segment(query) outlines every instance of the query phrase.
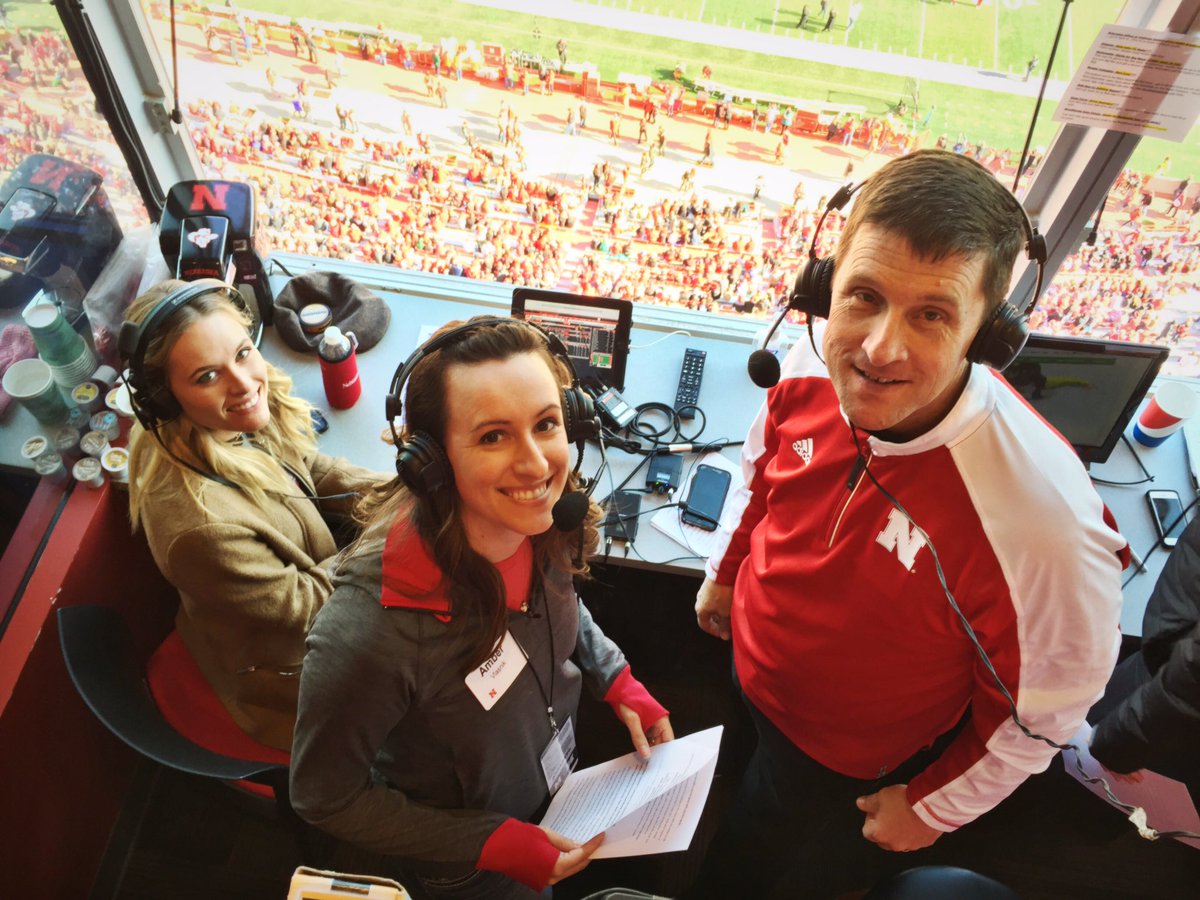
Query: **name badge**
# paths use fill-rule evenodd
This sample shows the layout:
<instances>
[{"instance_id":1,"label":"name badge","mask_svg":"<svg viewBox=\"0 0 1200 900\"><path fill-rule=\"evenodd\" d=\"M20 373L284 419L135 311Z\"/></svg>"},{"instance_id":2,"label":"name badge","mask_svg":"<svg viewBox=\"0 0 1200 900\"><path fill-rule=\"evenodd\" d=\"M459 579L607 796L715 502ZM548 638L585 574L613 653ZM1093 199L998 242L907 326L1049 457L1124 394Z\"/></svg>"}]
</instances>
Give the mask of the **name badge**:
<instances>
[{"instance_id":1,"label":"name badge","mask_svg":"<svg viewBox=\"0 0 1200 900\"><path fill-rule=\"evenodd\" d=\"M465 684L480 703L484 710L490 710L511 685L528 662L511 633L507 631L501 643L493 654L465 677Z\"/></svg>"},{"instance_id":2,"label":"name badge","mask_svg":"<svg viewBox=\"0 0 1200 900\"><path fill-rule=\"evenodd\" d=\"M553 796L576 766L579 758L576 746L572 720L568 717L564 724L551 738L540 759L549 792Z\"/></svg>"}]
</instances>

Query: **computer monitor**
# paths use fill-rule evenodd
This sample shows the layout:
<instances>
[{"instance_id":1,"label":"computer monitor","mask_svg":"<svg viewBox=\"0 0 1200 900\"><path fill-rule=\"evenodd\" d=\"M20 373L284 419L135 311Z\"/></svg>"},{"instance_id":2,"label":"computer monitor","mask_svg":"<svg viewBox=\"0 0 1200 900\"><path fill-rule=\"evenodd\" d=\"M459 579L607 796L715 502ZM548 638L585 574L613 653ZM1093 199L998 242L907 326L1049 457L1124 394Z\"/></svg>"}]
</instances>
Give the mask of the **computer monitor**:
<instances>
[{"instance_id":1,"label":"computer monitor","mask_svg":"<svg viewBox=\"0 0 1200 900\"><path fill-rule=\"evenodd\" d=\"M1106 461L1170 353L1167 347L1126 342L1040 334L1032 334L1022 351L1003 374L1010 384L1057 430L1069 441L1086 465Z\"/></svg>"},{"instance_id":2,"label":"computer monitor","mask_svg":"<svg viewBox=\"0 0 1200 900\"><path fill-rule=\"evenodd\" d=\"M624 390L632 317L632 301L526 288L516 288L513 293L512 316L530 321L561 339L582 383L594 388L609 387Z\"/></svg>"}]
</instances>

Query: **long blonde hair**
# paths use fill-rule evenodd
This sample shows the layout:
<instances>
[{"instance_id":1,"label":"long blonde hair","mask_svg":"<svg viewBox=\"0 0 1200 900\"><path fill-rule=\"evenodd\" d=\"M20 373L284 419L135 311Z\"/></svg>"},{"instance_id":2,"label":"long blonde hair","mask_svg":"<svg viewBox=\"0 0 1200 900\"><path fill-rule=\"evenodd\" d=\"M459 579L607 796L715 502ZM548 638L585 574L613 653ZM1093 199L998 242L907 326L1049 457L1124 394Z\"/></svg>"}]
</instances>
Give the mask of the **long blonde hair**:
<instances>
[{"instance_id":1,"label":"long blonde hair","mask_svg":"<svg viewBox=\"0 0 1200 900\"><path fill-rule=\"evenodd\" d=\"M135 530L140 526L148 493L171 480L182 478L186 487L195 497L203 472L234 484L259 503L265 503L268 491L296 492L289 476L277 460L286 454L307 456L317 448L308 403L291 395L292 380L285 372L266 362L269 423L254 435L253 445L220 442L185 414L160 424L152 435L139 422L133 425L130 442L130 514ZM248 328L249 318L218 290L200 295L175 311L148 341L139 378L142 384L166 384L169 355L180 337L199 319L215 314L229 315ZM139 296L128 308L125 320L139 324L171 292L185 286L184 282L168 279Z\"/></svg>"}]
</instances>

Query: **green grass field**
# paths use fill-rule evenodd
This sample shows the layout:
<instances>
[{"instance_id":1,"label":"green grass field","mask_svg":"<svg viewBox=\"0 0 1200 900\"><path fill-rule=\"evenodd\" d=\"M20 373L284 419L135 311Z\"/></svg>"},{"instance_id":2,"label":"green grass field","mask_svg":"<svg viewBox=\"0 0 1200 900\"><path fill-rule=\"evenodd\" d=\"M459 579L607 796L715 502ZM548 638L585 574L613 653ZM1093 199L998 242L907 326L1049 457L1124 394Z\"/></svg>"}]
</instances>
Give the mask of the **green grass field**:
<instances>
[{"instance_id":1,"label":"green grass field","mask_svg":"<svg viewBox=\"0 0 1200 900\"><path fill-rule=\"evenodd\" d=\"M912 87L904 77L814 63L608 28L597 28L542 16L517 14L459 0L338 0L241 0L241 8L344 23L378 24L430 40L451 36L459 40L491 41L553 57L559 36L569 41L571 58L596 62L602 77L612 79L620 72L637 72L667 79L677 63L685 62L691 75L707 62L719 82L821 102L863 105L872 113L883 113ZM1062 7L1058 0L989 0L978 9L972 0L860 0L862 11L852 30L845 30L851 0L832 0L829 7L838 13L834 29L823 34L815 23L803 32L795 27L804 4L814 16L820 2L761 0L588 0L612 12L611 18L618 27L623 12L639 12L782 35L797 41L815 41L961 63L990 70L1019 73L1034 52L1045 66ZM923 80L920 84L921 114L934 108L929 123L932 139L943 132L952 139L960 132L990 145L1020 150L1033 108L1033 99ZM1114 20L1124 0L1088 0L1072 4L1053 75L1066 81L1104 23ZM1195 129L1183 144L1146 139L1134 154L1133 166L1151 171L1166 154L1173 158L1172 175L1200 174L1200 129ZM56 12L47 2L8 2L11 22L42 26L54 24ZM1047 146L1058 126L1051 119L1055 104L1047 101L1042 109L1033 144Z\"/></svg>"},{"instance_id":2,"label":"green grass field","mask_svg":"<svg viewBox=\"0 0 1200 900\"><path fill-rule=\"evenodd\" d=\"M861 104L873 113L885 113L910 87L903 77L831 66L608 28L598 28L543 16L518 14L458 0L443 0L435 5L409 0L243 0L242 6L284 15L369 24L420 35L428 41L449 35L459 40L492 41L552 57L559 36L569 41L571 58L596 62L602 77L612 79L618 72L639 72L665 79L679 62L686 62L690 74L706 63L713 67L716 80L752 89L824 102ZM595 5L612 9L615 25L623 12L640 12L770 32L802 40L828 41L836 44L959 62L1003 72L1022 72L1033 52L1046 64L1062 7L1056 0L992 0L977 9L971 0L862 0L862 15L848 34L844 30L850 0L831 0L840 22L829 34L795 29L802 4L791 0L779 7L771 0L595 0ZM929 123L932 135L965 133L970 139L1019 151L1033 110L1033 99L924 80L919 87L922 109L935 108ZM1072 5L1054 69L1055 77L1066 81L1104 23L1114 20L1123 0L1090 0ZM1200 139L1179 144L1145 140L1135 153L1132 164L1144 170L1152 170L1165 154L1173 156L1173 174L1200 173ZM1055 103L1043 103L1033 145L1047 146L1058 127L1051 119ZM815 13L820 3L808 2L810 13Z\"/></svg>"}]
</instances>

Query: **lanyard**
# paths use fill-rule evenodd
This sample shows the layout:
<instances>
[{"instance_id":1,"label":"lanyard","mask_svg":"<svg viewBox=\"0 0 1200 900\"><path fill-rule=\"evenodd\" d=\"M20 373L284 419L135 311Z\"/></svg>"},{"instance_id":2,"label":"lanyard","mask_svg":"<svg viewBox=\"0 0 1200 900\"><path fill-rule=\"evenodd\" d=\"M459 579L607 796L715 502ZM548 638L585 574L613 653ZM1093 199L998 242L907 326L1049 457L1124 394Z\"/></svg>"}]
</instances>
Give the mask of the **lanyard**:
<instances>
[{"instance_id":1,"label":"lanyard","mask_svg":"<svg viewBox=\"0 0 1200 900\"><path fill-rule=\"evenodd\" d=\"M542 681L529 655L519 640L513 634L513 639L527 662L534 677L540 693L545 703L550 725L554 734L558 735L559 729L555 716L553 704L554 681L556 665L556 658L554 650L554 641L548 601L545 594L544 585L539 589L543 604L548 631L550 655L549 680L550 691L548 695Z\"/></svg>"}]
</instances>

